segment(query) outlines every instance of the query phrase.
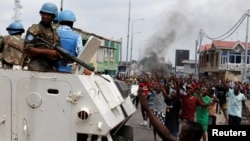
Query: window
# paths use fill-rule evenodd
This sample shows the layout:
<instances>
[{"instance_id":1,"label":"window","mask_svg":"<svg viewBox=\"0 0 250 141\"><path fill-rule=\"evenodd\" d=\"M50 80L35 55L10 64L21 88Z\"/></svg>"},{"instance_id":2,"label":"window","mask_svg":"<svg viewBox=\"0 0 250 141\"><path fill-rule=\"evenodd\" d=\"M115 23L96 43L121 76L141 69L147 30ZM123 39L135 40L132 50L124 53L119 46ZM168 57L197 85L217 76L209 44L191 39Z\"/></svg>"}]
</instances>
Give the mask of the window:
<instances>
[{"instance_id":1,"label":"window","mask_svg":"<svg viewBox=\"0 0 250 141\"><path fill-rule=\"evenodd\" d=\"M99 48L97 54L97 62L104 62L104 48Z\"/></svg>"},{"instance_id":2,"label":"window","mask_svg":"<svg viewBox=\"0 0 250 141\"><path fill-rule=\"evenodd\" d=\"M229 62L232 63L241 63L241 54L239 53L230 53L229 56Z\"/></svg>"},{"instance_id":3,"label":"window","mask_svg":"<svg viewBox=\"0 0 250 141\"><path fill-rule=\"evenodd\" d=\"M114 59L114 50L112 49L110 49L110 58L113 59Z\"/></svg>"},{"instance_id":4,"label":"window","mask_svg":"<svg viewBox=\"0 0 250 141\"><path fill-rule=\"evenodd\" d=\"M247 60L247 64L249 64L250 62L249 63L250 57L250 53L248 51ZM244 55L245 55L245 54L244 53ZM245 63L245 60L244 61Z\"/></svg>"},{"instance_id":5,"label":"window","mask_svg":"<svg viewBox=\"0 0 250 141\"><path fill-rule=\"evenodd\" d=\"M221 64L225 64L228 63L227 58L227 51L222 51L221 54Z\"/></svg>"},{"instance_id":6,"label":"window","mask_svg":"<svg viewBox=\"0 0 250 141\"><path fill-rule=\"evenodd\" d=\"M104 57L105 61L112 61L114 59L114 49L109 48L105 48L104 51ZM112 60L110 60L111 58Z\"/></svg>"},{"instance_id":7,"label":"window","mask_svg":"<svg viewBox=\"0 0 250 141\"><path fill-rule=\"evenodd\" d=\"M104 51L104 57L105 59L108 58L109 54L109 52L107 48L105 48Z\"/></svg>"},{"instance_id":8,"label":"window","mask_svg":"<svg viewBox=\"0 0 250 141\"><path fill-rule=\"evenodd\" d=\"M225 64L228 63L227 60L227 56L221 56L221 64Z\"/></svg>"},{"instance_id":9,"label":"window","mask_svg":"<svg viewBox=\"0 0 250 141\"><path fill-rule=\"evenodd\" d=\"M114 48L115 42L114 41L106 40L105 39L104 46L107 47Z\"/></svg>"},{"instance_id":10,"label":"window","mask_svg":"<svg viewBox=\"0 0 250 141\"><path fill-rule=\"evenodd\" d=\"M105 47L104 52L104 60L107 61L113 61L115 56L114 54L115 52L114 51L115 47L114 49L115 43L114 41L106 40L105 39L104 45L104 49Z\"/></svg>"}]
</instances>

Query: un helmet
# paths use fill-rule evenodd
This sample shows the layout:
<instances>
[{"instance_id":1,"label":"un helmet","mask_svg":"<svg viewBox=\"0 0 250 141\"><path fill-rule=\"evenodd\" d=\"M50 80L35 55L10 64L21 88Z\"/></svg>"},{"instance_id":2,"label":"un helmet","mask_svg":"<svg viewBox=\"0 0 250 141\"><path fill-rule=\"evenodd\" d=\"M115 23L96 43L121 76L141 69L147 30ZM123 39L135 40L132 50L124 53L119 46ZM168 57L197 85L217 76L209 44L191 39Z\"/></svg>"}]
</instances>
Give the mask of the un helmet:
<instances>
[{"instance_id":1,"label":"un helmet","mask_svg":"<svg viewBox=\"0 0 250 141\"><path fill-rule=\"evenodd\" d=\"M42 6L42 7L40 11L40 15L43 11L43 13L48 13L54 15L55 18L58 12L57 6L55 4L48 2L46 4L45 2Z\"/></svg>"},{"instance_id":2,"label":"un helmet","mask_svg":"<svg viewBox=\"0 0 250 141\"><path fill-rule=\"evenodd\" d=\"M66 21L75 22L76 20L75 14L71 11L69 10L63 10L63 12L62 10L58 16L58 21L59 23L63 21Z\"/></svg>"},{"instance_id":3,"label":"un helmet","mask_svg":"<svg viewBox=\"0 0 250 141\"><path fill-rule=\"evenodd\" d=\"M6 29L8 31L9 35L15 34L16 33L20 33L18 32L23 33L25 32L24 28L22 24L18 22L14 22L10 24Z\"/></svg>"},{"instance_id":4,"label":"un helmet","mask_svg":"<svg viewBox=\"0 0 250 141\"><path fill-rule=\"evenodd\" d=\"M58 23L58 15L57 13L53 20L54 23Z\"/></svg>"}]
</instances>

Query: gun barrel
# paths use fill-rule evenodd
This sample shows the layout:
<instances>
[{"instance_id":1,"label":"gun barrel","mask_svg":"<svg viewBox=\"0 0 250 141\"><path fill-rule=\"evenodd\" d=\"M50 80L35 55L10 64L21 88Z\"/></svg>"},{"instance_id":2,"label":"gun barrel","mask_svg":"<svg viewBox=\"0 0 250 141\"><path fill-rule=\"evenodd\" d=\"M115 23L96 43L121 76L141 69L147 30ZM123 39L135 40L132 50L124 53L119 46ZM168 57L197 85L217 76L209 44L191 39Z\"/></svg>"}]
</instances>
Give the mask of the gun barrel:
<instances>
[{"instance_id":1,"label":"gun barrel","mask_svg":"<svg viewBox=\"0 0 250 141\"><path fill-rule=\"evenodd\" d=\"M68 58L76 62L85 68L91 71L94 71L94 67L90 66L78 58L74 56L73 56L66 51L61 47L57 45L54 45L39 37L36 37L36 38L44 43L49 47L56 50L66 58Z\"/></svg>"}]
</instances>

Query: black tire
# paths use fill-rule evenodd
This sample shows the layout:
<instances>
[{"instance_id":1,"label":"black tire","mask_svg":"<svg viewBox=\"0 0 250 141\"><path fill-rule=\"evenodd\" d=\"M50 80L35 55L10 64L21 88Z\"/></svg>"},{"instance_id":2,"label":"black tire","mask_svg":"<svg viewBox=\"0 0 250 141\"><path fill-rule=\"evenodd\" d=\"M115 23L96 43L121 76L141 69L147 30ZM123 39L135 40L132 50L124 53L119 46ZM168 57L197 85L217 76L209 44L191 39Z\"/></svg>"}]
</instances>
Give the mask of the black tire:
<instances>
[{"instance_id":1,"label":"black tire","mask_svg":"<svg viewBox=\"0 0 250 141\"><path fill-rule=\"evenodd\" d=\"M112 136L112 139L115 141L133 141L133 127L127 125L123 125L123 126L117 133L117 134Z\"/></svg>"}]
</instances>

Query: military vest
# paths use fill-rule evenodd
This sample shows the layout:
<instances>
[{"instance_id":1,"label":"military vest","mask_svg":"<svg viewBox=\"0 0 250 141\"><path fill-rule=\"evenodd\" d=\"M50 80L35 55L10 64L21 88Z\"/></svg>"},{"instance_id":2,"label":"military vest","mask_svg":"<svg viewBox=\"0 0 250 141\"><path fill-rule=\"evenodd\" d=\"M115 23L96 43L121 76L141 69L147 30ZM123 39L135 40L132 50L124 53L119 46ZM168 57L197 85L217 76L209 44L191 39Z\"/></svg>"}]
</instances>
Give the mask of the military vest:
<instances>
[{"instance_id":1,"label":"military vest","mask_svg":"<svg viewBox=\"0 0 250 141\"><path fill-rule=\"evenodd\" d=\"M25 56L24 52L23 51L23 40L20 35L10 35L8 36L4 36L3 39L4 45L2 55L4 61L10 64L17 65L23 65L24 60Z\"/></svg>"},{"instance_id":2,"label":"military vest","mask_svg":"<svg viewBox=\"0 0 250 141\"><path fill-rule=\"evenodd\" d=\"M66 51L71 55L76 57L78 54L76 52L77 40L80 35L73 31L69 30L61 30L60 28L58 29L57 30L58 35L59 33L60 39L60 43L61 45L64 49ZM71 66L71 64L68 64L65 66L61 64L61 60L58 60L57 64L56 68L57 66L57 71L62 72L70 72L72 71Z\"/></svg>"},{"instance_id":3,"label":"military vest","mask_svg":"<svg viewBox=\"0 0 250 141\"><path fill-rule=\"evenodd\" d=\"M28 28L26 37L24 45L25 50L26 49L30 47L41 48L51 48L46 46L42 43L42 42L36 39L35 39L31 42L27 39L27 35L30 34L31 34L34 36L38 36L43 39L54 45L54 44L59 45L60 45L60 40L58 35L56 31L52 27L45 27L41 24L33 24L32 26ZM51 71L55 71L56 69L55 67L56 61L49 58L50 57L44 56L29 56L30 62L29 60L28 68L29 70L36 71L40 71L44 72Z\"/></svg>"}]
</instances>

